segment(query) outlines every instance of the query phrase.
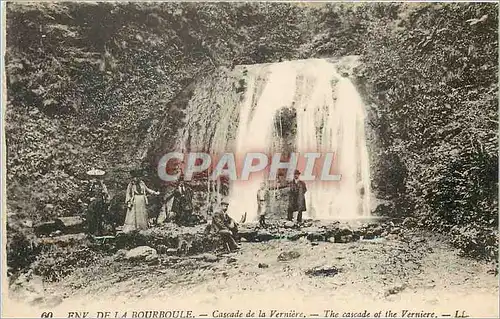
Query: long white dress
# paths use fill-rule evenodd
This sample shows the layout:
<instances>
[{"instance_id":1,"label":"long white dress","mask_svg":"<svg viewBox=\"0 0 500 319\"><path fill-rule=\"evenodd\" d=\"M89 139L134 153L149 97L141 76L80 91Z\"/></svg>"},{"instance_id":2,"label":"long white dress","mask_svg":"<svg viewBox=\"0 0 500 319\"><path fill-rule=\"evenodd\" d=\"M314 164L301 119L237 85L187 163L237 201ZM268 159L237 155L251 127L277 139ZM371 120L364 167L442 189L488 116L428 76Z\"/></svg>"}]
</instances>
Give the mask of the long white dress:
<instances>
[{"instance_id":1,"label":"long white dress","mask_svg":"<svg viewBox=\"0 0 500 319\"><path fill-rule=\"evenodd\" d=\"M132 182L127 186L126 202L128 206L124 225L123 232L130 232L136 230L143 230L148 228L148 213L146 207L148 202L147 197L147 193L152 194L156 194L156 192L148 188L143 181L137 182L139 183Z\"/></svg>"}]
</instances>

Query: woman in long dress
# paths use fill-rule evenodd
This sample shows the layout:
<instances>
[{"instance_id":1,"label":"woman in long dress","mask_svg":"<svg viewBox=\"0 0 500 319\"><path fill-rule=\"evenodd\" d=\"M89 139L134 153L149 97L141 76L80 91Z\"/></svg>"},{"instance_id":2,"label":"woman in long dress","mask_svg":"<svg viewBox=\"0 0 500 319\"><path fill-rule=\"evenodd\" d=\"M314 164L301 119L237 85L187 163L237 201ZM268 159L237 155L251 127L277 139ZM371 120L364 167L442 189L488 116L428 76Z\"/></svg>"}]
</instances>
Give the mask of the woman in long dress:
<instances>
[{"instance_id":1,"label":"woman in long dress","mask_svg":"<svg viewBox=\"0 0 500 319\"><path fill-rule=\"evenodd\" d=\"M148 213L146 207L148 203L147 194L159 195L159 192L152 190L146 186L146 184L135 175L127 188L126 199L127 209L127 213L123 230L123 232L128 232L136 230L143 230L148 228Z\"/></svg>"}]
</instances>

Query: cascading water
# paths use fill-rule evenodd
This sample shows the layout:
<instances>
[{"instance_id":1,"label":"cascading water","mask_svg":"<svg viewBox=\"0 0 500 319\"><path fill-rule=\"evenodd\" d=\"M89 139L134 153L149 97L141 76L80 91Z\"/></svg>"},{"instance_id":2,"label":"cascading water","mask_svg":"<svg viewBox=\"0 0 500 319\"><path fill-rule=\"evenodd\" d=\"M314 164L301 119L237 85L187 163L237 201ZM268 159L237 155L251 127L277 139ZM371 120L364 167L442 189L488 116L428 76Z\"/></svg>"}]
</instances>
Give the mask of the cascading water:
<instances>
[{"instance_id":1,"label":"cascading water","mask_svg":"<svg viewBox=\"0 0 500 319\"><path fill-rule=\"evenodd\" d=\"M253 152L269 153L272 139L272 133L274 116L281 107L291 105L294 99L295 77L295 70L286 63L271 64L270 67L268 81L258 99L254 99L247 95L247 99L240 111L240 118L238 131L236 139L236 154L241 157L248 153ZM256 194L261 184L265 177L265 172L251 174L249 181L235 181L231 190L230 207L229 214L238 219L241 213L246 212L250 220L255 218L257 210ZM248 93L252 94L253 90L247 90ZM255 106L251 101L256 101ZM253 88L253 80L250 87Z\"/></svg>"},{"instance_id":2,"label":"cascading water","mask_svg":"<svg viewBox=\"0 0 500 319\"><path fill-rule=\"evenodd\" d=\"M296 108L296 130L294 148L296 153L312 152L335 153L332 171L343 176L340 181L318 181L322 169L321 165L316 165L313 173L318 179L306 182L308 190L306 194L307 216L317 219L349 219L370 216L370 185L369 162L365 132L365 108L361 98L352 82L339 74L339 63L320 59L312 59L259 65L240 66L233 72L241 72L231 81L244 79L245 85L243 96L238 97L231 91L230 78L225 78L216 83L206 83L204 90L200 89L199 97L190 103L187 113L193 115L186 124L186 129L182 133L184 145L189 139L191 149L210 149L211 154L219 154L225 152L234 152L239 159L249 152L267 153L281 151L271 147L276 137L275 118L281 108ZM254 221L257 216L256 193L262 181L266 178L265 172L251 174L249 181L233 181L230 190L230 215L237 220L246 211L248 221ZM210 127L201 132L193 132L189 127L199 127L205 125L199 121L208 121ZM205 89L212 90L215 94L207 94ZM278 212L284 217L287 212ZM219 105L214 111L213 105ZM299 161L299 167L304 164Z\"/></svg>"}]
</instances>

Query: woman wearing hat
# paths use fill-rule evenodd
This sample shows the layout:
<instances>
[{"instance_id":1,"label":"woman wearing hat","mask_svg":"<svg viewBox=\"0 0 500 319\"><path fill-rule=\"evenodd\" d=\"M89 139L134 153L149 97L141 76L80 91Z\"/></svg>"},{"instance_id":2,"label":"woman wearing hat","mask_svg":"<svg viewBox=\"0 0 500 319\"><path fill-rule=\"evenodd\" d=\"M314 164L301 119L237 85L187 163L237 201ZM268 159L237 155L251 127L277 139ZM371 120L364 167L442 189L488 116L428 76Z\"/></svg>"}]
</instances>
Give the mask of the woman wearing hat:
<instances>
[{"instance_id":1,"label":"woman wearing hat","mask_svg":"<svg viewBox=\"0 0 500 319\"><path fill-rule=\"evenodd\" d=\"M150 189L146 185L139 177L139 171L132 171L132 181L128 185L126 195L127 212L123 229L123 232L128 232L136 230L143 230L148 228L148 213L146 207L148 203L147 194L159 195L159 192Z\"/></svg>"}]
</instances>

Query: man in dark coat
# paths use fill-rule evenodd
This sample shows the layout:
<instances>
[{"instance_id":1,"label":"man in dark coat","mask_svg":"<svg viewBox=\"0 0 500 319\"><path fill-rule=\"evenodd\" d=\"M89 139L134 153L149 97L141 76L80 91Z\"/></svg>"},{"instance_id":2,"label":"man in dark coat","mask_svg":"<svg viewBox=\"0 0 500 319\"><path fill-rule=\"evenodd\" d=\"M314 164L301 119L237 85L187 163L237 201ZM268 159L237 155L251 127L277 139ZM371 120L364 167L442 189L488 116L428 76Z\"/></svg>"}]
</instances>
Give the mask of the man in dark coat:
<instances>
[{"instance_id":1,"label":"man in dark coat","mask_svg":"<svg viewBox=\"0 0 500 319\"><path fill-rule=\"evenodd\" d=\"M193 191L190 187L186 185L182 177L179 181L178 185L173 191L170 196L167 197L167 201L172 196L174 197L171 209L173 216L172 216L178 224L184 224L188 223L193 213Z\"/></svg>"},{"instance_id":2,"label":"man in dark coat","mask_svg":"<svg viewBox=\"0 0 500 319\"><path fill-rule=\"evenodd\" d=\"M290 182L289 186L290 190L289 194L288 213L287 219L292 222L293 218L293 213L297 211L297 222L300 223L302 222L302 214L306 209L305 192L306 194L307 190L305 183L299 179L300 175L300 171L296 170L294 174L294 179Z\"/></svg>"},{"instance_id":3,"label":"man in dark coat","mask_svg":"<svg viewBox=\"0 0 500 319\"><path fill-rule=\"evenodd\" d=\"M212 219L211 230L212 233L219 234L224 242L229 248L231 252L232 251L239 249L239 245L237 244L236 239L238 235L238 228L237 224L227 213L228 208L229 204L227 200L222 200L220 209L215 212Z\"/></svg>"},{"instance_id":4,"label":"man in dark coat","mask_svg":"<svg viewBox=\"0 0 500 319\"><path fill-rule=\"evenodd\" d=\"M84 194L86 207L86 220L88 233L95 236L99 236L103 235L104 229L104 224L108 210L110 198L107 188L102 180L98 180L97 177L104 175L104 171L94 169L86 173L91 177L91 178L87 185Z\"/></svg>"}]
</instances>

